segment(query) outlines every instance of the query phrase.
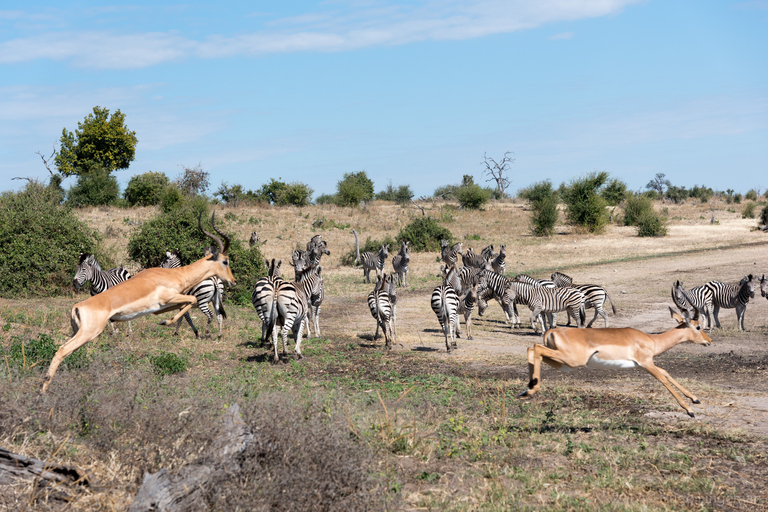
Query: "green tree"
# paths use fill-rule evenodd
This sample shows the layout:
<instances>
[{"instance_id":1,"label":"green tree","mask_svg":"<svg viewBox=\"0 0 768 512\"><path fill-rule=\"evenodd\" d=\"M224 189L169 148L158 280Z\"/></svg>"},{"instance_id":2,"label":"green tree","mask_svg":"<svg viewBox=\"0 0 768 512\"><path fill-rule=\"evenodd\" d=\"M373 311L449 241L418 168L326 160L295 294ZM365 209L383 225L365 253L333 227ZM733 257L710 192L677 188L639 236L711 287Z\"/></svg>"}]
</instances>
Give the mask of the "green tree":
<instances>
[{"instance_id":1,"label":"green tree","mask_svg":"<svg viewBox=\"0 0 768 512\"><path fill-rule=\"evenodd\" d=\"M78 176L76 184L71 187L67 193L67 198L66 202L68 206L75 207L109 205L115 203L119 197L119 185L115 176L110 173L107 169L96 167L89 172Z\"/></svg>"},{"instance_id":2,"label":"green tree","mask_svg":"<svg viewBox=\"0 0 768 512\"><path fill-rule=\"evenodd\" d=\"M305 206L310 204L313 191L311 187L301 182L295 182L288 184L278 179L270 178L270 182L262 185L260 189L253 194L258 200L282 206L284 205Z\"/></svg>"},{"instance_id":3,"label":"green tree","mask_svg":"<svg viewBox=\"0 0 768 512\"><path fill-rule=\"evenodd\" d=\"M606 200L607 204L615 206L621 203L627 197L627 184L620 180L615 178L606 183L601 192L602 197Z\"/></svg>"},{"instance_id":4,"label":"green tree","mask_svg":"<svg viewBox=\"0 0 768 512\"><path fill-rule=\"evenodd\" d=\"M550 180L544 180L519 191L518 195L522 198L530 202L532 211L531 222L531 232L536 236L551 236L554 232L554 228L558 218L557 203L558 205L557 192L553 189Z\"/></svg>"},{"instance_id":5,"label":"green tree","mask_svg":"<svg viewBox=\"0 0 768 512\"><path fill-rule=\"evenodd\" d=\"M390 180L386 188L376 194L376 199L391 201L401 204L405 204L410 202L414 195L409 185L401 185L395 188Z\"/></svg>"},{"instance_id":6,"label":"green tree","mask_svg":"<svg viewBox=\"0 0 768 512\"><path fill-rule=\"evenodd\" d=\"M174 182L179 191L188 197L204 195L210 184L210 173L203 170L201 164L194 167L183 167L184 171Z\"/></svg>"},{"instance_id":7,"label":"green tree","mask_svg":"<svg viewBox=\"0 0 768 512\"><path fill-rule=\"evenodd\" d=\"M87 115L83 122L78 122L78 127L74 133L64 128L60 140L60 149L54 160L56 166L62 175L67 176L85 174L95 169L102 169L110 173L116 170L127 169L135 157L135 151L137 140L135 132L128 130L125 124L125 116L119 109L110 116L108 109L96 106L91 114Z\"/></svg>"},{"instance_id":8,"label":"green tree","mask_svg":"<svg viewBox=\"0 0 768 512\"><path fill-rule=\"evenodd\" d=\"M440 251L440 241L443 239L453 242L453 238L452 233L447 228L440 226L435 218L429 217L417 217L401 230L397 237L397 243L393 252L399 250L401 241L409 241L412 252Z\"/></svg>"},{"instance_id":9,"label":"green tree","mask_svg":"<svg viewBox=\"0 0 768 512\"><path fill-rule=\"evenodd\" d=\"M367 201L373 199L374 195L374 186L373 181L369 179L365 171L361 171L357 173L345 173L342 180L338 182L336 195L337 203L341 206L355 206L359 205L361 201Z\"/></svg>"},{"instance_id":10,"label":"green tree","mask_svg":"<svg viewBox=\"0 0 768 512\"><path fill-rule=\"evenodd\" d=\"M575 179L567 186L563 185L560 189L560 194L566 205L566 214L570 224L582 227L591 233L601 233L608 221L608 215L605 209L605 201L599 194L599 189L608 181L608 173L603 171L590 173L581 178Z\"/></svg>"},{"instance_id":11,"label":"green tree","mask_svg":"<svg viewBox=\"0 0 768 512\"><path fill-rule=\"evenodd\" d=\"M163 192L170 182L167 176L162 173L150 171L142 174L133 176L129 181L124 193L124 197L130 206L150 206L160 204L161 198Z\"/></svg>"}]
</instances>

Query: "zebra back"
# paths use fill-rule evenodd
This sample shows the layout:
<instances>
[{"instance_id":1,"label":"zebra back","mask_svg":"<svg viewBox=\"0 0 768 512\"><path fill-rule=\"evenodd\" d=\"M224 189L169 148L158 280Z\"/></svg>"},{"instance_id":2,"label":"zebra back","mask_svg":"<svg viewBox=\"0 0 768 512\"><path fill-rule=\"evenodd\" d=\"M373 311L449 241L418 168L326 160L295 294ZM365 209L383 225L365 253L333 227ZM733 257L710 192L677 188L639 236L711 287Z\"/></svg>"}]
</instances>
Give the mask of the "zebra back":
<instances>
[{"instance_id":1,"label":"zebra back","mask_svg":"<svg viewBox=\"0 0 768 512\"><path fill-rule=\"evenodd\" d=\"M551 280L557 288L563 287L572 286L574 280L569 276L563 273L559 272L554 272L551 276Z\"/></svg>"},{"instance_id":2,"label":"zebra back","mask_svg":"<svg viewBox=\"0 0 768 512\"><path fill-rule=\"evenodd\" d=\"M504 243L500 247L500 251L498 255L491 261L492 270L500 274L504 274L506 267L506 247Z\"/></svg>"},{"instance_id":3,"label":"zebra back","mask_svg":"<svg viewBox=\"0 0 768 512\"><path fill-rule=\"evenodd\" d=\"M734 308L740 305L745 307L748 303L750 298L754 297L755 282L752 273L743 278L738 285L728 284L716 281L710 281L705 286L711 290L713 305L722 308Z\"/></svg>"}]
</instances>

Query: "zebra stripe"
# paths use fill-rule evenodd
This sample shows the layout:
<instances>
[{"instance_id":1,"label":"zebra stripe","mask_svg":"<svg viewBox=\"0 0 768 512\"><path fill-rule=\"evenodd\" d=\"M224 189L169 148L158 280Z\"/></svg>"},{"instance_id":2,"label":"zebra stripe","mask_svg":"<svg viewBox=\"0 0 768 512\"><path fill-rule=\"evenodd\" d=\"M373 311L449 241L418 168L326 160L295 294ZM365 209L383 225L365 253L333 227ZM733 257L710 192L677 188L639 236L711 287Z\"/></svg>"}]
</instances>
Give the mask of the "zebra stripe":
<instances>
[{"instance_id":1,"label":"zebra stripe","mask_svg":"<svg viewBox=\"0 0 768 512\"><path fill-rule=\"evenodd\" d=\"M462 243L460 242L450 246L449 241L442 239L440 243L441 245L441 256L442 260L446 265L448 267L455 266L458 261L458 257L462 250Z\"/></svg>"},{"instance_id":2,"label":"zebra stripe","mask_svg":"<svg viewBox=\"0 0 768 512\"><path fill-rule=\"evenodd\" d=\"M226 318L226 313L223 307L222 300L224 291L223 282L215 276L205 280L194 286L187 293L190 295L194 295L197 299L196 307L207 316L207 322L204 336L209 336L209 328L215 314L219 330L218 336L222 337L222 331L223 319ZM181 260L178 251L166 251L166 257L160 265L160 268L178 268L182 266ZM188 311L183 317L191 327L194 333L196 338L199 338L199 333L191 318L191 316ZM177 322L174 334L178 334L182 319ZM212 312L210 308L211 304L214 307ZM206 250L206 254L210 254L210 250Z\"/></svg>"},{"instance_id":3,"label":"zebra stripe","mask_svg":"<svg viewBox=\"0 0 768 512\"><path fill-rule=\"evenodd\" d=\"M312 338L310 323L314 329L316 337L320 337L319 316L322 303L324 299L324 287L322 275L321 276L322 267L316 266L302 273L297 280L297 284L300 285L304 293L308 300L308 317L305 323L307 332L307 339Z\"/></svg>"},{"instance_id":4,"label":"zebra stripe","mask_svg":"<svg viewBox=\"0 0 768 512\"><path fill-rule=\"evenodd\" d=\"M760 280L760 284L761 296L766 297L764 298L768 299L768 277L767 279L764 273L759 279Z\"/></svg>"},{"instance_id":5,"label":"zebra stripe","mask_svg":"<svg viewBox=\"0 0 768 512\"><path fill-rule=\"evenodd\" d=\"M445 336L446 348L449 354L453 348L457 348L456 335L458 320L459 298L456 292L447 282L451 273L455 273L455 267L449 267L449 269L443 271L443 284L435 288L431 296L431 306L437 317Z\"/></svg>"},{"instance_id":6,"label":"zebra stripe","mask_svg":"<svg viewBox=\"0 0 768 512\"><path fill-rule=\"evenodd\" d=\"M274 258L273 260L265 260L268 271L268 275L258 280L252 294L252 303L258 314L262 322L262 342L267 342L266 330L271 320L271 316L273 309L273 303L275 299L275 288L279 282L284 281L280 276L281 259L276 262Z\"/></svg>"},{"instance_id":7,"label":"zebra stripe","mask_svg":"<svg viewBox=\"0 0 768 512\"><path fill-rule=\"evenodd\" d=\"M130 278L130 273L122 267L112 268L104 272L93 254L85 253L80 253L80 260L73 280L75 289L78 290L89 281L91 282L90 295L95 295L101 293L107 289Z\"/></svg>"},{"instance_id":8,"label":"zebra stripe","mask_svg":"<svg viewBox=\"0 0 768 512\"><path fill-rule=\"evenodd\" d=\"M704 285L712 291L713 316L717 327L721 327L718 316L720 308L730 309L735 308L736 310L738 327L745 332L744 323L744 316L746 308L750 298L754 297L755 282L752 273L743 278L738 285L728 284L716 281L711 281Z\"/></svg>"},{"instance_id":9,"label":"zebra stripe","mask_svg":"<svg viewBox=\"0 0 768 512\"><path fill-rule=\"evenodd\" d=\"M699 310L702 315L707 318L707 330L711 331L713 326L712 320L710 314L713 308L713 295L711 289L705 285L694 287L688 290L684 289L683 285L680 281L676 281L673 287L673 293L672 295L673 301L678 308L682 310L688 308L686 302L688 301ZM685 296L687 294L687 301Z\"/></svg>"},{"instance_id":10,"label":"zebra stripe","mask_svg":"<svg viewBox=\"0 0 768 512\"><path fill-rule=\"evenodd\" d=\"M592 320L588 323L586 327L590 328L596 320L598 315L602 316L605 322L605 327L608 328L609 324L607 316L603 307L607 299L610 302L613 313L616 314L616 308L606 289L599 285L591 284L573 285L571 277L559 272L556 272L551 275L551 279L557 288L570 287L576 288L586 296L585 308L595 308L595 314ZM571 318L570 313L568 315L568 322L566 325L570 326Z\"/></svg>"},{"instance_id":11,"label":"zebra stripe","mask_svg":"<svg viewBox=\"0 0 768 512\"><path fill-rule=\"evenodd\" d=\"M393 269L397 276L400 285L407 285L407 275L409 270L410 254L410 249L409 242L405 240L401 242L401 247L398 253L392 260Z\"/></svg>"},{"instance_id":12,"label":"zebra stripe","mask_svg":"<svg viewBox=\"0 0 768 512\"><path fill-rule=\"evenodd\" d=\"M273 341L274 357L273 362L278 363L280 359L278 353L278 332L277 328L281 328L283 348L283 355L287 355L287 342L288 332L292 330L294 335L295 343L294 353L299 359L303 358L300 348L302 337L303 326L309 309L308 300L301 286L297 283L282 281L275 281L275 298L273 302L266 333L268 339L271 335Z\"/></svg>"},{"instance_id":13,"label":"zebra stripe","mask_svg":"<svg viewBox=\"0 0 768 512\"><path fill-rule=\"evenodd\" d=\"M391 275L388 277L385 272L383 275L377 277L377 282L373 290L368 296L368 304L370 312L377 323L376 333L374 335L374 341L378 335L379 327L383 331L385 339L385 347L390 350L394 337L394 307L387 284L395 282Z\"/></svg>"},{"instance_id":14,"label":"zebra stripe","mask_svg":"<svg viewBox=\"0 0 768 512\"><path fill-rule=\"evenodd\" d=\"M504 243L500 247L500 251L498 255L491 261L491 266L493 271L503 275L506 269L506 247Z\"/></svg>"},{"instance_id":15,"label":"zebra stripe","mask_svg":"<svg viewBox=\"0 0 768 512\"><path fill-rule=\"evenodd\" d=\"M458 314L463 315L467 332L467 340L473 340L471 328L471 316L477 304L477 288L478 284L476 279L472 287L463 298L460 297L458 310ZM460 322L457 322L456 338L460 338Z\"/></svg>"},{"instance_id":16,"label":"zebra stripe","mask_svg":"<svg viewBox=\"0 0 768 512\"><path fill-rule=\"evenodd\" d=\"M382 245L377 253L369 252L363 252L361 255L359 248L359 240L357 232L353 228L352 232L355 236L356 250L356 259L355 264L362 264L364 275L364 282L370 283L370 271L375 270L378 279L380 271L383 272L386 260L388 256L389 246L388 244Z\"/></svg>"},{"instance_id":17,"label":"zebra stripe","mask_svg":"<svg viewBox=\"0 0 768 512\"><path fill-rule=\"evenodd\" d=\"M553 288L536 287L539 297L532 309L531 322L542 313L546 314L542 320L547 320L549 324L549 328L554 328L557 326L555 313L562 311L567 311L575 318L578 327L584 327L585 313L585 295L580 291L574 288ZM546 324L543 326L546 331Z\"/></svg>"},{"instance_id":18,"label":"zebra stripe","mask_svg":"<svg viewBox=\"0 0 768 512\"><path fill-rule=\"evenodd\" d=\"M470 246L465 253L461 254L462 258L462 262L463 266L465 266L483 269L490 269L490 263L483 255L475 253Z\"/></svg>"}]
</instances>

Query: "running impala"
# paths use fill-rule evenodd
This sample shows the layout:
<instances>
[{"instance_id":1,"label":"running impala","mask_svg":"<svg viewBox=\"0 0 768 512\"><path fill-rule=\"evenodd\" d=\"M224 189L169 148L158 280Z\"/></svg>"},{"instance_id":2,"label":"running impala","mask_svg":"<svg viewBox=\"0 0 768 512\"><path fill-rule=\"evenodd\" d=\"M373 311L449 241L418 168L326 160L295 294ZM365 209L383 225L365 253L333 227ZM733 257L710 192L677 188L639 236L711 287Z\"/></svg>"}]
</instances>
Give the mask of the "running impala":
<instances>
[{"instance_id":1,"label":"running impala","mask_svg":"<svg viewBox=\"0 0 768 512\"><path fill-rule=\"evenodd\" d=\"M175 325L178 320L196 304L197 300L194 295L186 295L184 292L208 278L215 275L232 286L236 283L228 259L229 238L215 227L215 211L211 220L213 228L225 241L202 229L201 216L197 219L199 227L204 234L217 242L219 249L189 265L171 269L161 268L149 268L138 273L128 280L114 286L97 295L74 305L71 312L71 321L74 333L72 338L60 347L53 358L46 374L42 388L42 393L46 392L57 369L63 359L81 346L97 337L103 330L109 321L126 321L150 314L159 314L179 309L178 313L172 320L159 322L163 325Z\"/></svg>"},{"instance_id":2,"label":"running impala","mask_svg":"<svg viewBox=\"0 0 768 512\"><path fill-rule=\"evenodd\" d=\"M642 367L664 385L691 417L694 417L694 412L674 389L673 385L694 403L701 403L692 393L677 382L663 369L656 366L653 362L653 357L660 354L681 343L691 342L706 346L710 345L711 339L701 328L698 322L699 309L692 305L687 295L682 291L691 309L679 308L682 315L669 308L672 318L678 322L678 326L662 334L648 334L632 328L585 329L581 328L557 328L548 330L544 335L542 344L537 343L528 350L530 381L527 389L520 396L531 396L539 390L541 380L540 373L542 361L555 368L566 371L579 367L614 369ZM675 294L674 287L672 293L674 300Z\"/></svg>"}]
</instances>

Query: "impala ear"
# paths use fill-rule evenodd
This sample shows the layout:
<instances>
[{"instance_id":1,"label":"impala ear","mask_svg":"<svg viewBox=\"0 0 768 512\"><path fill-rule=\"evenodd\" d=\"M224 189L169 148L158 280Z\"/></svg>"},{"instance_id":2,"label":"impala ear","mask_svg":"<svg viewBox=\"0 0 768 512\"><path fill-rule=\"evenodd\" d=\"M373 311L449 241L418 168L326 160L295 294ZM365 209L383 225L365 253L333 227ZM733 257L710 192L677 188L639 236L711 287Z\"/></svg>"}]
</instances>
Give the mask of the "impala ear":
<instances>
[{"instance_id":1,"label":"impala ear","mask_svg":"<svg viewBox=\"0 0 768 512\"><path fill-rule=\"evenodd\" d=\"M670 307L669 308L671 315L671 317L675 320L680 324L687 324L687 323L686 319L677 312L675 311Z\"/></svg>"}]
</instances>

